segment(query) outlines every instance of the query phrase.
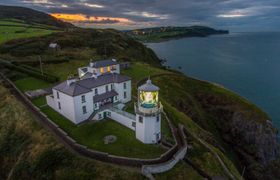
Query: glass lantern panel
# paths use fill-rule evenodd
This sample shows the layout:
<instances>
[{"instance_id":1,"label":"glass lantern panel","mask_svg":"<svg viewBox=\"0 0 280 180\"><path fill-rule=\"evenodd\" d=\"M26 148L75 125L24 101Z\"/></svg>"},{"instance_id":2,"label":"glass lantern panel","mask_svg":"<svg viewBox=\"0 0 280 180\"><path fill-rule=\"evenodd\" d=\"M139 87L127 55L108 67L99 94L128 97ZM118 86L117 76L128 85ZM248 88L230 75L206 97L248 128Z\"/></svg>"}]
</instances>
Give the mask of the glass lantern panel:
<instances>
[{"instance_id":1,"label":"glass lantern panel","mask_svg":"<svg viewBox=\"0 0 280 180\"><path fill-rule=\"evenodd\" d=\"M157 106L158 102L158 91L148 92L150 91L140 91L140 105L145 108L152 108Z\"/></svg>"}]
</instances>

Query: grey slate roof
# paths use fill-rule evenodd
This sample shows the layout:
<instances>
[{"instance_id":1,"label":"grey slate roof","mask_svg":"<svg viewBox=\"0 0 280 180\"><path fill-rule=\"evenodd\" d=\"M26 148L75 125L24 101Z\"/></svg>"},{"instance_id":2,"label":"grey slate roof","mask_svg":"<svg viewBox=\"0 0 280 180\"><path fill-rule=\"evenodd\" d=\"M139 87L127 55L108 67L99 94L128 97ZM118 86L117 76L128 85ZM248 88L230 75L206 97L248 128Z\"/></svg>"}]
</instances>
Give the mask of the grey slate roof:
<instances>
[{"instance_id":1,"label":"grey slate roof","mask_svg":"<svg viewBox=\"0 0 280 180\"><path fill-rule=\"evenodd\" d=\"M91 67L97 68L109 66L113 65L117 65L118 63L118 62L111 59L109 60L105 60L97 61L93 62L93 66Z\"/></svg>"},{"instance_id":2,"label":"grey slate roof","mask_svg":"<svg viewBox=\"0 0 280 180\"><path fill-rule=\"evenodd\" d=\"M107 92L106 92L102 94L94 96L93 98L94 102L98 102L103 100L106 99L113 97L119 94L114 90L111 91Z\"/></svg>"},{"instance_id":3,"label":"grey slate roof","mask_svg":"<svg viewBox=\"0 0 280 180\"><path fill-rule=\"evenodd\" d=\"M74 82L69 85L67 85L67 81L65 81L61 83L56 86L54 86L54 90L55 89L66 94L71 96L75 96L86 93L91 91L91 89L107 84L114 83L119 83L127 81L132 79L130 77L114 73L110 73L99 76L97 77L99 78L90 78L84 79Z\"/></svg>"},{"instance_id":4,"label":"grey slate roof","mask_svg":"<svg viewBox=\"0 0 280 180\"><path fill-rule=\"evenodd\" d=\"M54 87L54 89L64 93L71 96L75 96L86 93L91 91L92 90L79 85L77 82L74 82L69 85L68 86L67 81L65 81L63 82L58 85Z\"/></svg>"},{"instance_id":5,"label":"grey slate roof","mask_svg":"<svg viewBox=\"0 0 280 180\"><path fill-rule=\"evenodd\" d=\"M153 84L152 83L150 79L148 79L146 83L138 87L138 90L145 91L159 91L159 87L158 87Z\"/></svg>"}]
</instances>

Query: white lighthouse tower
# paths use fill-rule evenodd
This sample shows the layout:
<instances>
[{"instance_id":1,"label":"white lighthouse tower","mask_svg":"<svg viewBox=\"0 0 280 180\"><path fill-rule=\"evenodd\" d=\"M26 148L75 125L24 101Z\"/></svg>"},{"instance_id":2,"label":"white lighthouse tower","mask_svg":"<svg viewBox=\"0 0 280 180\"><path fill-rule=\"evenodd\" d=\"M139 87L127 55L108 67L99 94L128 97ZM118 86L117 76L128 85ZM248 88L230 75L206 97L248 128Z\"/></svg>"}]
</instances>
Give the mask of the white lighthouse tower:
<instances>
[{"instance_id":1,"label":"white lighthouse tower","mask_svg":"<svg viewBox=\"0 0 280 180\"><path fill-rule=\"evenodd\" d=\"M150 79L148 79L146 83L138 87L138 101L135 105L136 121L136 138L144 143L149 144L153 144L158 143L161 139L161 118L162 106L158 99L159 89L159 87L158 87L153 84L152 83Z\"/></svg>"}]
</instances>

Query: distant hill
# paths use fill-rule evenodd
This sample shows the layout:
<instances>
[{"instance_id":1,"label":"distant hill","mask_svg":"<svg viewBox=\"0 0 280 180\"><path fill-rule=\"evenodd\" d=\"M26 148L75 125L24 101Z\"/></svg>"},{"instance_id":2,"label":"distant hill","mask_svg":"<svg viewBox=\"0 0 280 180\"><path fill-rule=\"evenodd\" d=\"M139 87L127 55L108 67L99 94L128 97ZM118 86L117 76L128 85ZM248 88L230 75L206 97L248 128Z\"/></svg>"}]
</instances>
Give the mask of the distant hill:
<instances>
[{"instance_id":1,"label":"distant hill","mask_svg":"<svg viewBox=\"0 0 280 180\"><path fill-rule=\"evenodd\" d=\"M203 26L178 27L168 26L166 27L158 27L148 28L138 29L126 31L127 34L133 37L138 40L146 42L150 42L163 41L176 38L193 37L206 37L210 35L219 34L227 34L230 32L227 30L217 30L209 27Z\"/></svg>"},{"instance_id":2,"label":"distant hill","mask_svg":"<svg viewBox=\"0 0 280 180\"><path fill-rule=\"evenodd\" d=\"M43 12L37 11L29 8L13 6L8 6L0 5L0 19L16 19L21 20L28 24L42 24L56 27L61 28L70 28L75 26L70 23L64 22L60 20L59 20L52 16Z\"/></svg>"}]
</instances>

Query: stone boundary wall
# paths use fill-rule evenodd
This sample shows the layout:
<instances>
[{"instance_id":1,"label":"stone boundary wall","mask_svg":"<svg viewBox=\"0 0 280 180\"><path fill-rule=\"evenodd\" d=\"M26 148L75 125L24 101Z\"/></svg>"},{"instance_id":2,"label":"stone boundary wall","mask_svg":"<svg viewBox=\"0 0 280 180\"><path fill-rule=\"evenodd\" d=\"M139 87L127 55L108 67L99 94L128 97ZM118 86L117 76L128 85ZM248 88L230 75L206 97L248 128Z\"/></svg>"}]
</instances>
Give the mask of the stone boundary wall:
<instances>
[{"instance_id":1,"label":"stone boundary wall","mask_svg":"<svg viewBox=\"0 0 280 180\"><path fill-rule=\"evenodd\" d=\"M83 156L101 161L115 164L120 165L136 167L142 167L142 165L150 165L163 163L173 158L174 154L178 151L180 147L178 143L177 143L170 149L159 157L160 158L150 159L130 158L112 155L87 148L87 147L79 144L53 122L43 113L41 112L39 108L34 105L15 85L12 81L8 79L2 74L0 74L5 82L7 83L12 90L11 92L37 117L36 119L44 126L50 130L57 138L59 140L68 148L74 152L78 153L78 154Z\"/></svg>"}]
</instances>

